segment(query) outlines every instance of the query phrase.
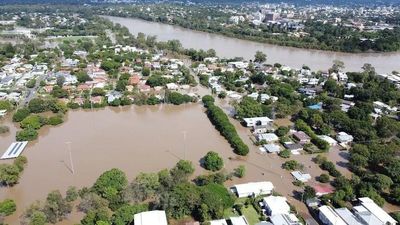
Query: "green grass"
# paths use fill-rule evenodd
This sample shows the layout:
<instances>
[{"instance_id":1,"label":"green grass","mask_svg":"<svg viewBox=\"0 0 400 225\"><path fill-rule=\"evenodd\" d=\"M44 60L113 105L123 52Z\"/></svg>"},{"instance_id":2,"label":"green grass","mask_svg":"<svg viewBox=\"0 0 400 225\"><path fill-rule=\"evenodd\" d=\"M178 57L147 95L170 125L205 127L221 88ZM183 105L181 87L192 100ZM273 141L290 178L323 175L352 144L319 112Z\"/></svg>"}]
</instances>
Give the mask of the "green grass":
<instances>
[{"instance_id":1,"label":"green grass","mask_svg":"<svg viewBox=\"0 0 400 225\"><path fill-rule=\"evenodd\" d=\"M246 218L248 221L250 225L253 225L260 222L259 218L260 216L251 204L247 206L247 209L244 205L242 209L243 214ZM224 210L224 218L234 217L236 216L240 216L240 214L236 211L234 212L232 208L231 208ZM238 198L235 202L235 204L244 204L246 200L246 198Z\"/></svg>"}]
</instances>

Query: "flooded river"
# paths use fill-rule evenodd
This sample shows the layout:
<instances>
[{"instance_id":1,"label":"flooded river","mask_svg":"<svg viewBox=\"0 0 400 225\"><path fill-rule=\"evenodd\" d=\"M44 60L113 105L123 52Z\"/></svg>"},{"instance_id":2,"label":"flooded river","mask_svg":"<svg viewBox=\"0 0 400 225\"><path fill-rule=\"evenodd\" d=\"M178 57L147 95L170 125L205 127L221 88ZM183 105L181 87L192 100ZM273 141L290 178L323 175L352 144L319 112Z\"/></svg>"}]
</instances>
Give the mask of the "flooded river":
<instances>
[{"instance_id":1,"label":"flooded river","mask_svg":"<svg viewBox=\"0 0 400 225\"><path fill-rule=\"evenodd\" d=\"M400 70L400 52L390 53L369 53L355 54L293 48L254 42L232 38L220 35L190 30L175 26L159 23L150 22L138 19L130 18L113 17L107 16L107 18L114 22L125 26L135 35L140 32L150 35L156 35L158 40L164 41L175 39L179 40L185 48L206 49L212 48L216 50L218 56L230 58L237 56L247 59L252 59L256 51L262 51L266 53L268 57L267 62L272 63L278 62L295 68L299 68L303 65L307 65L314 70L326 70L332 66L333 60L337 59L343 61L348 71L359 71L364 63L371 63L379 73L390 73L394 70Z\"/></svg>"}]
</instances>

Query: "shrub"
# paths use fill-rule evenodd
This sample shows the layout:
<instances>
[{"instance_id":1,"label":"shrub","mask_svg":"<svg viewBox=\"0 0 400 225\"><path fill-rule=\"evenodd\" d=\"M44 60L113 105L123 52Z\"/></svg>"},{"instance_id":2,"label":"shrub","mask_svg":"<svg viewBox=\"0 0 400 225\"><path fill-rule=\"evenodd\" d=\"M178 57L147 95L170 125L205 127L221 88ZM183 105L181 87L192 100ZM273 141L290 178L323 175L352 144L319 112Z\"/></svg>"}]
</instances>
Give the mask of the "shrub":
<instances>
[{"instance_id":1,"label":"shrub","mask_svg":"<svg viewBox=\"0 0 400 225\"><path fill-rule=\"evenodd\" d=\"M284 126L280 126L275 132L275 134L279 137L285 136L289 131L289 128Z\"/></svg>"},{"instance_id":2,"label":"shrub","mask_svg":"<svg viewBox=\"0 0 400 225\"><path fill-rule=\"evenodd\" d=\"M5 201L0 202L0 214L2 214L6 216L8 216L12 214L16 211L16 205L14 201L10 199L3 200Z\"/></svg>"},{"instance_id":3,"label":"shrub","mask_svg":"<svg viewBox=\"0 0 400 225\"><path fill-rule=\"evenodd\" d=\"M290 160L283 163L282 168L283 168L290 171L302 169L304 166L296 161L294 160Z\"/></svg>"},{"instance_id":4,"label":"shrub","mask_svg":"<svg viewBox=\"0 0 400 225\"><path fill-rule=\"evenodd\" d=\"M204 158L204 165L205 169L213 171L217 171L221 169L222 169L223 165L223 159L215 152L212 151L208 152Z\"/></svg>"},{"instance_id":5,"label":"shrub","mask_svg":"<svg viewBox=\"0 0 400 225\"><path fill-rule=\"evenodd\" d=\"M30 128L28 128L17 132L16 136L16 140L19 141L31 141L36 140L38 136L38 132L34 129Z\"/></svg>"},{"instance_id":6,"label":"shrub","mask_svg":"<svg viewBox=\"0 0 400 225\"><path fill-rule=\"evenodd\" d=\"M43 119L38 115L31 115L22 120L20 124L21 128L26 128L39 129L45 123Z\"/></svg>"},{"instance_id":7,"label":"shrub","mask_svg":"<svg viewBox=\"0 0 400 225\"><path fill-rule=\"evenodd\" d=\"M245 176L246 170L246 169L244 165L240 165L240 166L234 169L234 175L239 178L241 178Z\"/></svg>"},{"instance_id":8,"label":"shrub","mask_svg":"<svg viewBox=\"0 0 400 225\"><path fill-rule=\"evenodd\" d=\"M328 183L330 180L330 178L328 174L322 174L318 177L318 181L322 183Z\"/></svg>"},{"instance_id":9,"label":"shrub","mask_svg":"<svg viewBox=\"0 0 400 225\"><path fill-rule=\"evenodd\" d=\"M14 113L13 118L13 122L20 122L24 119L30 115L30 110L27 108L23 108L19 109Z\"/></svg>"},{"instance_id":10,"label":"shrub","mask_svg":"<svg viewBox=\"0 0 400 225\"><path fill-rule=\"evenodd\" d=\"M278 154L280 157L285 158L290 158L291 153L290 150L286 149L283 150L278 153Z\"/></svg>"},{"instance_id":11,"label":"shrub","mask_svg":"<svg viewBox=\"0 0 400 225\"><path fill-rule=\"evenodd\" d=\"M57 116L53 116L48 119L48 124L54 126L58 125L64 122L62 116L58 115Z\"/></svg>"},{"instance_id":12,"label":"shrub","mask_svg":"<svg viewBox=\"0 0 400 225\"><path fill-rule=\"evenodd\" d=\"M9 127L4 125L0 125L0 134L3 134L9 132Z\"/></svg>"}]
</instances>

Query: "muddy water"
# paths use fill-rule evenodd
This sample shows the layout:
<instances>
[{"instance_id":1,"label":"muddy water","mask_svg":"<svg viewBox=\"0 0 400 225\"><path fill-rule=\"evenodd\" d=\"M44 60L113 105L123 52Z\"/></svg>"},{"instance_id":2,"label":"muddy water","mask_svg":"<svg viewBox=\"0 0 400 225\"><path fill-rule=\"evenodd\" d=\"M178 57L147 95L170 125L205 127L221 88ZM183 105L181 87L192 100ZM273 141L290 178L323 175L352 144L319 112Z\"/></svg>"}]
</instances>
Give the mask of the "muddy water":
<instances>
[{"instance_id":1,"label":"muddy water","mask_svg":"<svg viewBox=\"0 0 400 225\"><path fill-rule=\"evenodd\" d=\"M175 26L165 24L150 22L132 18L111 17L107 16L109 20L127 27L131 33L135 35L140 32L150 35L156 35L158 40L165 41L175 39L179 40L185 48L204 49L208 49L212 48L216 50L218 56L229 58L238 56L247 59L252 59L256 51L264 51L268 56L268 63L274 63L278 62L292 67L299 68L303 65L308 65L311 69L318 70L326 70L332 66L333 60L342 60L345 64L347 71L359 71L364 63L371 63L379 73L390 73L394 70L400 70L400 52L388 53L365 53L359 54L343 53L296 48L272 45L237 39L215 34L195 31Z\"/></svg>"},{"instance_id":2,"label":"muddy water","mask_svg":"<svg viewBox=\"0 0 400 225\"><path fill-rule=\"evenodd\" d=\"M78 111L68 112L68 121L56 128L44 128L38 141L30 143L23 153L28 159L28 164L18 184L12 188L0 188L0 199L11 198L16 200L18 207L18 214L32 202L39 199L44 199L48 192L58 189L63 192L71 185L79 187L91 185L100 174L106 170L116 167L124 170L131 181L140 172L152 172L171 167L180 159L185 157L184 149L186 149L186 158L192 160L196 166L198 174L202 171L199 165L199 160L210 150L218 151L227 163L226 168L231 170L236 163L229 164L228 157L234 156L229 145L212 126L203 111L202 105L195 104L186 106L138 107L125 108L121 109L108 108L92 112ZM1 136L0 149L6 149L10 143L14 140L15 128L11 126L11 131L7 136ZM72 173L67 142L70 142L74 173ZM17 224L17 215L7 220L11 224ZM186 130L186 142L183 134Z\"/></svg>"},{"instance_id":3,"label":"muddy water","mask_svg":"<svg viewBox=\"0 0 400 225\"><path fill-rule=\"evenodd\" d=\"M207 118L200 103L181 106L136 106L121 108L109 108L93 111L70 111L66 122L58 127L42 128L39 140L30 143L23 153L28 159L28 164L18 184L12 188L0 188L0 199L11 198L17 202L17 213L5 220L10 224L18 224L18 217L26 207L36 200L43 200L50 191L57 189L64 193L70 185L79 187L90 186L103 171L116 167L124 170L131 181L139 172L155 172L165 168L170 168L180 159L185 158L193 161L196 167L196 175L205 172L200 166L199 160L210 150L216 151L224 158L226 171L231 171L239 165L245 165L247 172L245 178L228 182L227 185L251 181L261 181L265 180L273 182L277 191L288 197L301 211L305 212L304 205L292 198L294 187L291 183L292 179L289 173L280 168L282 161L277 155L263 155L259 154L256 147L251 147L251 152L247 157L241 158L236 156L224 138L219 135ZM17 128L10 122L5 122L11 129L10 133L1 137L0 148L5 150L14 139ZM245 137L251 134L237 122L232 120L245 142L251 146L251 140ZM79 222L83 215L75 212L65 221L60 224L71 224ZM72 171L67 142L70 143L74 173ZM306 172L319 171L316 167ZM183 136L186 130L186 142Z\"/></svg>"}]
</instances>

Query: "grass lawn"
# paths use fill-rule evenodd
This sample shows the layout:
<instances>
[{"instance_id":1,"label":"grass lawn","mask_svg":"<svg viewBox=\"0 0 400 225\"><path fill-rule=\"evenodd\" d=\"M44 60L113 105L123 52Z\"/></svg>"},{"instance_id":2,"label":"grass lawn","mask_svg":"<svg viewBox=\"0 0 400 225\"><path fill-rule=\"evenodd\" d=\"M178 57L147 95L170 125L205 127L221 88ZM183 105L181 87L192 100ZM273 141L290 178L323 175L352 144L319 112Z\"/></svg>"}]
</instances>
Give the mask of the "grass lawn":
<instances>
[{"instance_id":1,"label":"grass lawn","mask_svg":"<svg viewBox=\"0 0 400 225\"><path fill-rule=\"evenodd\" d=\"M246 208L247 207L243 206L242 211L244 216L245 216L248 221L250 225L253 225L259 222L260 222L259 217L259 215L252 205L251 204ZM238 212L233 210L232 208L231 208L224 211L224 218L234 217L236 216L240 216ZM246 198L240 198L236 200L235 204L242 204L244 205L244 203L246 200Z\"/></svg>"}]
</instances>

